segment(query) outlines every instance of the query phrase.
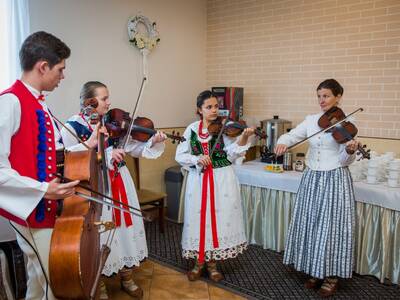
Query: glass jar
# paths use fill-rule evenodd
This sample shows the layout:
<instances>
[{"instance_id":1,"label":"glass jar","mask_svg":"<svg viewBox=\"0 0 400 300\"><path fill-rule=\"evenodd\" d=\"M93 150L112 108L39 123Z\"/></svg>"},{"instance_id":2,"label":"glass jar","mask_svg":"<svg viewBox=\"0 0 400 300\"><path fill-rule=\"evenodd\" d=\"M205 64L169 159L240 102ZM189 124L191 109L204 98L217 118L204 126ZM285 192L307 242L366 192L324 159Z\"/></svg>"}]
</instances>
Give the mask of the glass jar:
<instances>
[{"instance_id":1,"label":"glass jar","mask_svg":"<svg viewBox=\"0 0 400 300\"><path fill-rule=\"evenodd\" d=\"M301 172L303 172L305 168L305 154L303 153L297 153L296 156L296 160L295 160L293 169L296 171Z\"/></svg>"}]
</instances>

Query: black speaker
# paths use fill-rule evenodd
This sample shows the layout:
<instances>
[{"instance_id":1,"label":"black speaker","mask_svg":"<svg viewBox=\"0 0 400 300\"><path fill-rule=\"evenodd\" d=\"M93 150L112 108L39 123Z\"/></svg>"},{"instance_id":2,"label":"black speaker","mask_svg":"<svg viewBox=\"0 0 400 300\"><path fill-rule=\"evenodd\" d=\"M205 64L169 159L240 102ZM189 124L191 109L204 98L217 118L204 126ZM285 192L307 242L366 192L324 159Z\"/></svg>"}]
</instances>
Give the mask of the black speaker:
<instances>
[{"instance_id":1,"label":"black speaker","mask_svg":"<svg viewBox=\"0 0 400 300\"><path fill-rule=\"evenodd\" d=\"M243 117L243 103L244 89L240 87L212 87L212 92L216 94L219 104L219 114L222 116L227 116L229 108L231 108L231 98L233 95L233 106L230 115L231 119L237 121Z\"/></svg>"}]
</instances>

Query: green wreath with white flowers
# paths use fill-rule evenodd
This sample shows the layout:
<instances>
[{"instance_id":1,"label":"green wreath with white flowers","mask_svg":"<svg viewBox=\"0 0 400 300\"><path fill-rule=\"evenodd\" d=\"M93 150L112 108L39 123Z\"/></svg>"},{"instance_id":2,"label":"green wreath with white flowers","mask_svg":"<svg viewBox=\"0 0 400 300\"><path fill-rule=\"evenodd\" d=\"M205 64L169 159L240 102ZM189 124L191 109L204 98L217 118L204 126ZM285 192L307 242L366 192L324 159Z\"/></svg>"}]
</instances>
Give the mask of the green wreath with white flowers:
<instances>
[{"instance_id":1,"label":"green wreath with white flowers","mask_svg":"<svg viewBox=\"0 0 400 300\"><path fill-rule=\"evenodd\" d=\"M160 40L158 31L156 29L156 23L151 21L146 17L142 15L137 15L129 19L128 24L128 31L129 39L130 43L142 51L146 49L149 51L153 50L154 48ZM144 26L145 30L144 32L140 30L139 25L141 24Z\"/></svg>"}]
</instances>

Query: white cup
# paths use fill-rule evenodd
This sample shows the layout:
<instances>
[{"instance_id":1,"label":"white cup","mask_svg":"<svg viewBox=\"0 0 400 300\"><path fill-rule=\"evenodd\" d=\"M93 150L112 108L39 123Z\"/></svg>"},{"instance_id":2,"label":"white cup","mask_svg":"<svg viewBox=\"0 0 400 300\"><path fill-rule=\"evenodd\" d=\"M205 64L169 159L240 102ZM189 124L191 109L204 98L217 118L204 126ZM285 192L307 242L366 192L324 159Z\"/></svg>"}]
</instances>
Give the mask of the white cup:
<instances>
[{"instance_id":1,"label":"white cup","mask_svg":"<svg viewBox=\"0 0 400 300\"><path fill-rule=\"evenodd\" d=\"M394 159L396 155L395 152L385 152L385 154L384 155L393 159Z\"/></svg>"},{"instance_id":2,"label":"white cup","mask_svg":"<svg viewBox=\"0 0 400 300\"><path fill-rule=\"evenodd\" d=\"M400 159L395 159L391 161L388 164L388 168L391 169L397 170L400 169Z\"/></svg>"},{"instance_id":3,"label":"white cup","mask_svg":"<svg viewBox=\"0 0 400 300\"><path fill-rule=\"evenodd\" d=\"M378 173L378 168L376 167L369 167L367 173L369 175L374 175L374 176L378 175L379 171Z\"/></svg>"},{"instance_id":4,"label":"white cup","mask_svg":"<svg viewBox=\"0 0 400 300\"><path fill-rule=\"evenodd\" d=\"M389 170L388 177L388 178L393 179L398 179L399 177L399 173L400 175L399 171L393 170Z\"/></svg>"},{"instance_id":5,"label":"white cup","mask_svg":"<svg viewBox=\"0 0 400 300\"><path fill-rule=\"evenodd\" d=\"M374 156L374 157L379 155L380 154L376 151L370 151L370 155Z\"/></svg>"},{"instance_id":6,"label":"white cup","mask_svg":"<svg viewBox=\"0 0 400 300\"><path fill-rule=\"evenodd\" d=\"M399 186L399 182L398 179L394 179L390 178L388 180L388 186L393 187L397 187Z\"/></svg>"},{"instance_id":7,"label":"white cup","mask_svg":"<svg viewBox=\"0 0 400 300\"><path fill-rule=\"evenodd\" d=\"M377 179L376 176L372 175L368 175L367 178L367 183L373 184L377 183Z\"/></svg>"},{"instance_id":8,"label":"white cup","mask_svg":"<svg viewBox=\"0 0 400 300\"><path fill-rule=\"evenodd\" d=\"M398 170L396 171L400 170L400 165L389 163L387 168L389 171L392 170Z\"/></svg>"},{"instance_id":9,"label":"white cup","mask_svg":"<svg viewBox=\"0 0 400 300\"><path fill-rule=\"evenodd\" d=\"M371 159L368 163L368 167L378 167L379 163L380 162L376 159Z\"/></svg>"}]
</instances>

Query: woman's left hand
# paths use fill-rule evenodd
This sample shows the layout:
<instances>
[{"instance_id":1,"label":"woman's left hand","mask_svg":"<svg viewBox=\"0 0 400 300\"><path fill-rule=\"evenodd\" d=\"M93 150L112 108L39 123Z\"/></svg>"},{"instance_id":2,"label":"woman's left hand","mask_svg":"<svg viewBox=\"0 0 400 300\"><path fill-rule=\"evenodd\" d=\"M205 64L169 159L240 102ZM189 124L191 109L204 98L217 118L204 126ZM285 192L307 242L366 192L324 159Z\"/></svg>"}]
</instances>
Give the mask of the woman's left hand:
<instances>
[{"instance_id":1,"label":"woman's left hand","mask_svg":"<svg viewBox=\"0 0 400 300\"><path fill-rule=\"evenodd\" d=\"M252 127L248 127L244 129L242 133L244 136L248 138L249 137L254 134L255 130L256 129Z\"/></svg>"},{"instance_id":2,"label":"woman's left hand","mask_svg":"<svg viewBox=\"0 0 400 300\"><path fill-rule=\"evenodd\" d=\"M118 163L122 161L123 160L125 155L125 151L122 149L113 149L112 152L112 159L113 161Z\"/></svg>"},{"instance_id":3,"label":"woman's left hand","mask_svg":"<svg viewBox=\"0 0 400 300\"><path fill-rule=\"evenodd\" d=\"M345 148L347 153L350 154L354 154L354 153L357 149L359 144L361 143L359 142L354 139L349 141L346 144L346 148Z\"/></svg>"},{"instance_id":4,"label":"woman's left hand","mask_svg":"<svg viewBox=\"0 0 400 300\"><path fill-rule=\"evenodd\" d=\"M159 143L164 141L168 138L167 137L163 132L159 131L157 131L157 132L153 137L152 141L152 145L156 145L154 144Z\"/></svg>"}]
</instances>

